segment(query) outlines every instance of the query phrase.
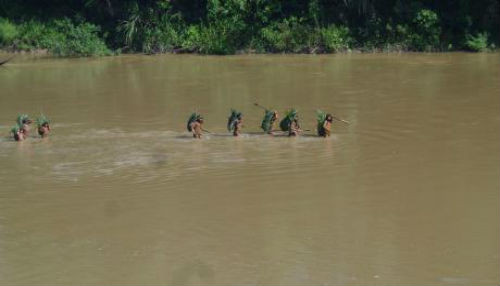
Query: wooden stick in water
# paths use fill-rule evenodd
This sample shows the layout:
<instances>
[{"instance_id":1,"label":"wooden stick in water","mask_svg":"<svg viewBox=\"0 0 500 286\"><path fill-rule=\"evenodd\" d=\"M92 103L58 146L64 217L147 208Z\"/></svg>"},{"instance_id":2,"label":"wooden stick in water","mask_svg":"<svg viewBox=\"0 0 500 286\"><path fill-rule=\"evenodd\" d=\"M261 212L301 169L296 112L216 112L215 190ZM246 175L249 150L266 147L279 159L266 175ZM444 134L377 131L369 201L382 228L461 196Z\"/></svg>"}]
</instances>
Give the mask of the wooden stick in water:
<instances>
[{"instance_id":1,"label":"wooden stick in water","mask_svg":"<svg viewBox=\"0 0 500 286\"><path fill-rule=\"evenodd\" d=\"M7 63L8 62L16 56L11 56L11 57L5 60L0 61L0 66Z\"/></svg>"},{"instance_id":2,"label":"wooden stick in water","mask_svg":"<svg viewBox=\"0 0 500 286\"><path fill-rule=\"evenodd\" d=\"M301 132L310 132L313 130L307 129L301 129L297 131ZM270 132L279 132L286 133L290 131L288 131L278 130L274 130Z\"/></svg>"}]
</instances>

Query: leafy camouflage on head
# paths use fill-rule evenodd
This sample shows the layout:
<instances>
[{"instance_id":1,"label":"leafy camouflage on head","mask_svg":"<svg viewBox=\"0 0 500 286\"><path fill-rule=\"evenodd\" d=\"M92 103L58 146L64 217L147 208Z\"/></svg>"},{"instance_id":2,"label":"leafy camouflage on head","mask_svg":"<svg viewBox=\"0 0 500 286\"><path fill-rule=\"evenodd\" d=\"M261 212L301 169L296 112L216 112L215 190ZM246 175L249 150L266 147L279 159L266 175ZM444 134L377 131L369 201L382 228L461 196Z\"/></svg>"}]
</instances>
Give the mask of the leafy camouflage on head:
<instances>
[{"instance_id":1,"label":"leafy camouflage on head","mask_svg":"<svg viewBox=\"0 0 500 286\"><path fill-rule=\"evenodd\" d=\"M36 118L37 127L39 128L46 124L50 124L50 121L45 115L41 114L40 116Z\"/></svg>"},{"instance_id":2,"label":"leafy camouflage on head","mask_svg":"<svg viewBox=\"0 0 500 286\"><path fill-rule=\"evenodd\" d=\"M15 125L11 128L11 131L12 135L15 135L20 131L21 127L17 124Z\"/></svg>"},{"instance_id":3,"label":"leafy camouflage on head","mask_svg":"<svg viewBox=\"0 0 500 286\"><path fill-rule=\"evenodd\" d=\"M265 114L263 120L261 124L261 128L266 132L270 132L272 127L273 121L274 111L265 109Z\"/></svg>"},{"instance_id":4,"label":"leafy camouflage on head","mask_svg":"<svg viewBox=\"0 0 500 286\"><path fill-rule=\"evenodd\" d=\"M30 121L29 116L26 114L20 114L19 116L18 114L17 121L16 119L17 124L21 126L26 123Z\"/></svg>"},{"instance_id":5,"label":"leafy camouflage on head","mask_svg":"<svg viewBox=\"0 0 500 286\"><path fill-rule=\"evenodd\" d=\"M237 111L233 109L231 109L231 113L229 117L228 118L227 128L229 132L232 132L235 128L237 122L240 117L241 119L242 113Z\"/></svg>"},{"instance_id":6,"label":"leafy camouflage on head","mask_svg":"<svg viewBox=\"0 0 500 286\"><path fill-rule=\"evenodd\" d=\"M318 136L324 136L325 131L324 128L324 123L326 120L326 116L327 116L326 112L319 110L316 111L317 121L317 130Z\"/></svg>"},{"instance_id":7,"label":"leafy camouflage on head","mask_svg":"<svg viewBox=\"0 0 500 286\"><path fill-rule=\"evenodd\" d=\"M294 120L298 120L297 119L298 114L296 110L292 108L291 110L286 111L284 118L281 120L280 125L280 129L283 131L289 131L291 125Z\"/></svg>"},{"instance_id":8,"label":"leafy camouflage on head","mask_svg":"<svg viewBox=\"0 0 500 286\"><path fill-rule=\"evenodd\" d=\"M190 132L192 132L191 123L193 123L193 122L198 120L203 119L201 115L195 112L196 113L192 113L188 120L187 125L187 130Z\"/></svg>"}]
</instances>

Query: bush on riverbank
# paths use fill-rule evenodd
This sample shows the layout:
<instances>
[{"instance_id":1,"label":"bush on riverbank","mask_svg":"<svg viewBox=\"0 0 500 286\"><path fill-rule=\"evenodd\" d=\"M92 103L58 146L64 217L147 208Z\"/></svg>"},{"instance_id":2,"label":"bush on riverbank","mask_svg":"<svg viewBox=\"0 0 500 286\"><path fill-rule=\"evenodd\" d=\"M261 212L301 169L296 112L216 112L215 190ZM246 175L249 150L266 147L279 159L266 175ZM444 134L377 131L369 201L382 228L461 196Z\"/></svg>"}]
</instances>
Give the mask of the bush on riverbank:
<instances>
[{"instance_id":1,"label":"bush on riverbank","mask_svg":"<svg viewBox=\"0 0 500 286\"><path fill-rule=\"evenodd\" d=\"M372 51L436 51L459 50L484 51L499 43L500 6L496 0L461 1L454 4L448 1L340 0L329 1L315 0L299 0L295 1L277 0L192 0L180 1L158 0L70 0L66 1L46 0L43 5L35 1L5 1L0 6L0 47L15 50L47 49L52 54L67 56L107 55L114 51L151 53L186 52L209 54L232 54L240 52L275 53L322 53L343 52L351 50Z\"/></svg>"},{"instance_id":2,"label":"bush on riverbank","mask_svg":"<svg viewBox=\"0 0 500 286\"><path fill-rule=\"evenodd\" d=\"M304 19L293 18L283 20L282 22L274 23L262 29L258 38L254 43L258 43L262 50L266 52L283 53L281 52L296 53L322 53L343 52L348 51L351 47L352 41L352 37L348 28L343 26L330 25L326 27L314 27L304 23Z\"/></svg>"},{"instance_id":3,"label":"bush on riverbank","mask_svg":"<svg viewBox=\"0 0 500 286\"><path fill-rule=\"evenodd\" d=\"M0 43L3 48L16 51L27 51L46 50L52 54L58 56L98 56L112 54L98 34L100 30L97 26L86 22L75 24L67 18L57 20L52 20L46 23L33 20L28 21L17 25L5 19L0 19Z\"/></svg>"},{"instance_id":4,"label":"bush on riverbank","mask_svg":"<svg viewBox=\"0 0 500 286\"><path fill-rule=\"evenodd\" d=\"M18 35L18 31L16 26L7 19L0 18L0 45L8 45L8 44L13 42L13 41Z\"/></svg>"},{"instance_id":5,"label":"bush on riverbank","mask_svg":"<svg viewBox=\"0 0 500 286\"><path fill-rule=\"evenodd\" d=\"M477 33L475 36L470 34L466 34L466 39L465 46L468 50L476 52L483 52L489 50L490 46L493 50L495 47L493 44L489 45L488 40L489 34L486 32L482 33Z\"/></svg>"}]
</instances>

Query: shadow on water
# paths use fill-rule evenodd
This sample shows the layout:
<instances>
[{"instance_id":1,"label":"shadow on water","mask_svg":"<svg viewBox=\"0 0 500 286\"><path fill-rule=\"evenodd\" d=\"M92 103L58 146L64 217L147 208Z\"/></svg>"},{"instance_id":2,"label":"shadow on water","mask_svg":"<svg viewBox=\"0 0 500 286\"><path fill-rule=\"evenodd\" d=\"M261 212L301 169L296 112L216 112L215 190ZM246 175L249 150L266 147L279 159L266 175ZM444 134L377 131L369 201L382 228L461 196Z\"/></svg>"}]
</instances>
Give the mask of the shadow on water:
<instances>
[{"instance_id":1,"label":"shadow on water","mask_svg":"<svg viewBox=\"0 0 500 286\"><path fill-rule=\"evenodd\" d=\"M171 281L172 285L182 285L205 284L210 284L214 282L215 273L212 267L208 264L201 261L194 261L184 265L177 269L173 272Z\"/></svg>"}]
</instances>

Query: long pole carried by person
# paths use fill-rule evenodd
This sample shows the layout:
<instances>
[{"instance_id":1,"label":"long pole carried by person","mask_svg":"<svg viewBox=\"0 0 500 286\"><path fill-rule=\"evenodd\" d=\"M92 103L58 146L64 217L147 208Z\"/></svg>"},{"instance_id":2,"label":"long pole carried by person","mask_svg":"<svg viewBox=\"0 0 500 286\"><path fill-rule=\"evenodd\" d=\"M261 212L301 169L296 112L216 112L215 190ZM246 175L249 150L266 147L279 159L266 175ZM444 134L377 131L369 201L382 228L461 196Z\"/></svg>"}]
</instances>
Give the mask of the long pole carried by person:
<instances>
[{"instance_id":1,"label":"long pole carried by person","mask_svg":"<svg viewBox=\"0 0 500 286\"><path fill-rule=\"evenodd\" d=\"M333 119L343 122L347 124L349 124L351 123L347 121L336 117L334 116L332 116Z\"/></svg>"},{"instance_id":2,"label":"long pole carried by person","mask_svg":"<svg viewBox=\"0 0 500 286\"><path fill-rule=\"evenodd\" d=\"M269 110L268 109L261 105L256 102L255 101L254 105L261 108L265 110Z\"/></svg>"}]
</instances>

